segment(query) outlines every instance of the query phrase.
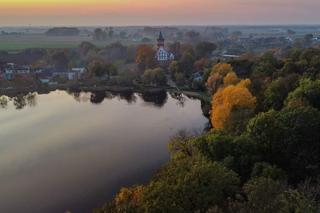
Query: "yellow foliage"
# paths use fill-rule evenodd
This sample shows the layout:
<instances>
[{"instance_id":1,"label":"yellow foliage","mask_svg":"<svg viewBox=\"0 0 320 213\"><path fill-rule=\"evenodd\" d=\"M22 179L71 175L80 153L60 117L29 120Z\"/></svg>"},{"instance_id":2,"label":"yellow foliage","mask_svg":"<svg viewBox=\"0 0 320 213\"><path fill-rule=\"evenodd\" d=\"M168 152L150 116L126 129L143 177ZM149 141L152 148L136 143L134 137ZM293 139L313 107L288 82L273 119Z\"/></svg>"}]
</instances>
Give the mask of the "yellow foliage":
<instances>
[{"instance_id":1,"label":"yellow foliage","mask_svg":"<svg viewBox=\"0 0 320 213\"><path fill-rule=\"evenodd\" d=\"M209 77L206 83L206 85L210 91L214 93L223 83L224 79L228 73L233 73L235 74L231 65L226 63L219 63L215 65L214 65L211 72Z\"/></svg>"},{"instance_id":2,"label":"yellow foliage","mask_svg":"<svg viewBox=\"0 0 320 213\"><path fill-rule=\"evenodd\" d=\"M231 65L226 63L219 63L215 65L214 65L212 69L211 74L216 73L222 76L226 76L229 72L234 72L234 71Z\"/></svg>"},{"instance_id":3,"label":"yellow foliage","mask_svg":"<svg viewBox=\"0 0 320 213\"><path fill-rule=\"evenodd\" d=\"M238 83L239 81L239 79L235 72L229 72L224 78L223 80L224 86L234 85Z\"/></svg>"},{"instance_id":4,"label":"yellow foliage","mask_svg":"<svg viewBox=\"0 0 320 213\"><path fill-rule=\"evenodd\" d=\"M250 85L251 81L247 79L241 81L235 85L230 85L219 89L214 95L212 99L212 104L211 121L214 128L219 129L223 129L231 114L234 107L254 109L256 104L256 98L252 95L248 89Z\"/></svg>"}]
</instances>

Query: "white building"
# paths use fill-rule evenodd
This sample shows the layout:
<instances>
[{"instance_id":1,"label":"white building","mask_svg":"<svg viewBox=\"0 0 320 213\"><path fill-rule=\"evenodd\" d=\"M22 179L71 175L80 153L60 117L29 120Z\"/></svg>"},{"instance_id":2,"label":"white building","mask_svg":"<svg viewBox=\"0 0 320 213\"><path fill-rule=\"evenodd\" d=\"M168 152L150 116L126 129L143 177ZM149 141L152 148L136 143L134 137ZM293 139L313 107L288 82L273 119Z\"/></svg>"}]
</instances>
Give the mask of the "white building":
<instances>
[{"instance_id":1,"label":"white building","mask_svg":"<svg viewBox=\"0 0 320 213\"><path fill-rule=\"evenodd\" d=\"M162 34L160 31L159 38L157 40L157 46L158 48L156 54L156 59L160 64L161 65L168 65L173 59L174 61L174 54L166 50L164 46L165 46L164 43L165 39L164 39Z\"/></svg>"}]
</instances>

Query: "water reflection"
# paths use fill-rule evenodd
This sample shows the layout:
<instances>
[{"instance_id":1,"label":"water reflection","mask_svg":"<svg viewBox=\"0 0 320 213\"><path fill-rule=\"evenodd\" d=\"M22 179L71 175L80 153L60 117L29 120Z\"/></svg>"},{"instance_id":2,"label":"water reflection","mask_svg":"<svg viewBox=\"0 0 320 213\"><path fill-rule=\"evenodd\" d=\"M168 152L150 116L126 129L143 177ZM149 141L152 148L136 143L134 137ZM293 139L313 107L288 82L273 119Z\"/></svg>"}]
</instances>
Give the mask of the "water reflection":
<instances>
[{"instance_id":1,"label":"water reflection","mask_svg":"<svg viewBox=\"0 0 320 213\"><path fill-rule=\"evenodd\" d=\"M73 212L90 212L93 208L101 205L119 190L120 186L125 186L143 183L169 158L167 150L167 141L180 129L192 130L197 129L203 129L208 121L202 114L200 100L192 100L181 94L169 94L161 92L155 94L147 93L138 94L129 91L120 93L110 92L55 91L48 94L41 95L36 93L12 96L0 96L0 105L7 109L0 111L0 212L21 213L19 212L46 213L66 212L67 209Z\"/></svg>"},{"instance_id":2,"label":"water reflection","mask_svg":"<svg viewBox=\"0 0 320 213\"><path fill-rule=\"evenodd\" d=\"M65 91L73 97L76 102L82 103L86 103L90 101L90 103L99 105L106 99L110 100L116 98L119 100L125 100L129 104L133 104L137 102L137 96L141 97L146 104L157 107L163 107L166 102L168 97L166 91L156 91L152 92L152 91L143 92L138 94L130 90L126 91L117 92L109 91L95 91L91 92L77 91ZM0 107L4 109L7 108L8 104L12 102L16 109L19 110L25 108L26 106L33 107L37 105L37 96L40 94L33 92L35 93L22 94L18 94L12 97L4 96L0 96ZM179 101L176 103L183 108L185 99L181 93L177 94L172 93L171 97ZM51 92L43 93L44 94L48 94Z\"/></svg>"},{"instance_id":3,"label":"water reflection","mask_svg":"<svg viewBox=\"0 0 320 213\"><path fill-rule=\"evenodd\" d=\"M177 105L181 107L184 107L186 100L186 99L181 92L171 92L169 93L172 98L177 100Z\"/></svg>"},{"instance_id":4,"label":"water reflection","mask_svg":"<svg viewBox=\"0 0 320 213\"><path fill-rule=\"evenodd\" d=\"M25 95L23 94L19 94L15 96L11 97L5 96L0 96L0 107L4 109L6 109L9 103L12 102L15 107L15 109L19 110L22 109L27 106L32 107L36 106L37 104L37 93L29 93Z\"/></svg>"},{"instance_id":5,"label":"water reflection","mask_svg":"<svg viewBox=\"0 0 320 213\"><path fill-rule=\"evenodd\" d=\"M1 96L0 99L0 107L3 108L7 108L8 103L9 101L8 97L4 96Z\"/></svg>"},{"instance_id":6,"label":"water reflection","mask_svg":"<svg viewBox=\"0 0 320 213\"><path fill-rule=\"evenodd\" d=\"M104 100L106 96L106 92L104 91L99 91L97 92L93 92L91 93L90 102L94 104L101 104Z\"/></svg>"},{"instance_id":7,"label":"water reflection","mask_svg":"<svg viewBox=\"0 0 320 213\"><path fill-rule=\"evenodd\" d=\"M163 90L159 90L161 91L155 91L153 92L147 91L140 94L139 95L143 100L145 102L150 105L152 105L161 108L167 101L168 95L167 97L167 92Z\"/></svg>"}]
</instances>

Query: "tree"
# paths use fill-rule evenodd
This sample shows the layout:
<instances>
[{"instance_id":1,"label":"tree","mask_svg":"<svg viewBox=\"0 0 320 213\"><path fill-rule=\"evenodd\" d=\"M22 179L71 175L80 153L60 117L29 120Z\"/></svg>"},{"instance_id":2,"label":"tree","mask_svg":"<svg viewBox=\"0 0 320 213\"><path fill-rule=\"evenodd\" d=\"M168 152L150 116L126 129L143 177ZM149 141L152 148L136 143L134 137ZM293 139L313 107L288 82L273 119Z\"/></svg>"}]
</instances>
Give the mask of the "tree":
<instances>
[{"instance_id":1,"label":"tree","mask_svg":"<svg viewBox=\"0 0 320 213\"><path fill-rule=\"evenodd\" d=\"M210 64L210 61L209 60L205 58L202 58L200 59L196 61L195 60L194 66L195 70L197 70L198 72L202 72L205 70L203 69L209 68Z\"/></svg>"},{"instance_id":2,"label":"tree","mask_svg":"<svg viewBox=\"0 0 320 213\"><path fill-rule=\"evenodd\" d=\"M193 66L195 59L193 55L190 52L186 51L188 52L184 52L179 62L181 70L183 71L186 77L190 77L193 71Z\"/></svg>"},{"instance_id":3,"label":"tree","mask_svg":"<svg viewBox=\"0 0 320 213\"><path fill-rule=\"evenodd\" d=\"M228 197L233 196L238 188L239 180L237 174L217 163L208 162L204 159L197 159L191 160L188 158L182 158L184 159L175 160L164 168L157 176L145 189L143 197L143 204L142 204L144 212L172 212L191 213L197 211L204 212L211 206L222 204Z\"/></svg>"},{"instance_id":4,"label":"tree","mask_svg":"<svg viewBox=\"0 0 320 213\"><path fill-rule=\"evenodd\" d=\"M287 97L289 93L297 87L298 81L299 76L295 74L292 74L285 77L281 77L276 80L272 81L273 82L269 85L264 94L265 98L264 102L265 108L272 108L276 110L280 110L283 106L284 102Z\"/></svg>"},{"instance_id":5,"label":"tree","mask_svg":"<svg viewBox=\"0 0 320 213\"><path fill-rule=\"evenodd\" d=\"M236 84L240 81L236 74L237 73L231 72L229 72L223 79L223 86L235 85Z\"/></svg>"},{"instance_id":6,"label":"tree","mask_svg":"<svg viewBox=\"0 0 320 213\"><path fill-rule=\"evenodd\" d=\"M109 63L102 61L92 61L88 66L88 73L90 77L96 77L100 78L106 76L109 78L111 75L115 75L117 74L117 70L116 66L110 63Z\"/></svg>"},{"instance_id":7,"label":"tree","mask_svg":"<svg viewBox=\"0 0 320 213\"><path fill-rule=\"evenodd\" d=\"M317 80L313 81L309 79L304 79L300 81L299 85L294 91L290 93L287 100L286 101L288 105L300 104L309 105L318 109L320 109L320 80Z\"/></svg>"},{"instance_id":8,"label":"tree","mask_svg":"<svg viewBox=\"0 0 320 213\"><path fill-rule=\"evenodd\" d=\"M175 60L171 62L168 69L169 69L169 72L172 78L175 78L175 76L177 73L181 73L181 71L180 66L178 61Z\"/></svg>"},{"instance_id":9,"label":"tree","mask_svg":"<svg viewBox=\"0 0 320 213\"><path fill-rule=\"evenodd\" d=\"M184 86L186 82L186 81L185 77L183 73L176 73L174 77L175 80L177 85L180 86Z\"/></svg>"},{"instance_id":10,"label":"tree","mask_svg":"<svg viewBox=\"0 0 320 213\"><path fill-rule=\"evenodd\" d=\"M106 32L104 31L100 28L96 28L94 31L93 35L93 39L95 40L102 41L106 39Z\"/></svg>"},{"instance_id":11,"label":"tree","mask_svg":"<svg viewBox=\"0 0 320 213\"><path fill-rule=\"evenodd\" d=\"M136 52L136 63L137 63L140 70L146 70L144 69L154 68L156 64L155 57L155 51L152 47L148 45L142 44L143 45L139 45Z\"/></svg>"},{"instance_id":12,"label":"tree","mask_svg":"<svg viewBox=\"0 0 320 213\"><path fill-rule=\"evenodd\" d=\"M209 57L212 53L217 47L214 43L203 41L205 42L199 42L196 46L195 50L196 52L196 56L199 58L205 57Z\"/></svg>"},{"instance_id":13,"label":"tree","mask_svg":"<svg viewBox=\"0 0 320 213\"><path fill-rule=\"evenodd\" d=\"M288 173L289 181L294 182L301 181L307 176L312 177L319 173L320 170L318 165L320 161L319 152L320 154L320 132L318 131L320 128L320 112L314 108L297 106L299 107L288 107L280 111L271 111L259 114L250 121L247 128L247 133L252 140L256 143L259 155L262 157L262 161L275 165L284 170Z\"/></svg>"},{"instance_id":14,"label":"tree","mask_svg":"<svg viewBox=\"0 0 320 213\"><path fill-rule=\"evenodd\" d=\"M219 63L213 66L210 74L207 80L206 85L208 89L211 93L215 93L220 87L223 83L223 78L229 73L234 71L231 65L229 64L223 63Z\"/></svg>"},{"instance_id":15,"label":"tree","mask_svg":"<svg viewBox=\"0 0 320 213\"><path fill-rule=\"evenodd\" d=\"M195 153L200 152L204 156L209 159L213 162L221 162L225 166L241 175L242 180L246 180L251 177L252 169L256 162L260 162L260 157L257 152L255 144L246 136L232 136L222 132L218 131L213 131L213 132L203 136L197 138L192 141L193 148Z\"/></svg>"},{"instance_id":16,"label":"tree","mask_svg":"<svg viewBox=\"0 0 320 213\"><path fill-rule=\"evenodd\" d=\"M276 71L280 64L276 57L275 57L273 52L266 52L263 56L259 58L259 59L254 66L254 73L263 73L267 75L267 76L271 76Z\"/></svg>"},{"instance_id":17,"label":"tree","mask_svg":"<svg viewBox=\"0 0 320 213\"><path fill-rule=\"evenodd\" d=\"M259 178L254 178L244 185L243 189L248 198L247 207L250 211L251 212L268 213L273 212L278 212L281 206L280 200L276 198L285 190L285 189L284 185L280 182L274 180L270 178L261 177Z\"/></svg>"},{"instance_id":18,"label":"tree","mask_svg":"<svg viewBox=\"0 0 320 213\"><path fill-rule=\"evenodd\" d=\"M246 110L253 111L255 107L256 103L256 98L252 96L248 88L252 82L249 80L241 80L238 84L234 85L230 85L224 88L219 89L212 97L212 107L211 120L212 124L215 129L224 129L230 120L232 113L241 110Z\"/></svg>"},{"instance_id":19,"label":"tree","mask_svg":"<svg viewBox=\"0 0 320 213\"><path fill-rule=\"evenodd\" d=\"M55 51L51 54L49 54L49 63L53 65L55 68L62 69L66 69L68 65L69 61L69 59L66 52L62 51Z\"/></svg>"},{"instance_id":20,"label":"tree","mask_svg":"<svg viewBox=\"0 0 320 213\"><path fill-rule=\"evenodd\" d=\"M143 75L143 79L144 83L154 85L161 86L166 85L167 81L166 74L165 76L165 71L161 68L158 68L154 69L149 69L145 71Z\"/></svg>"}]
</instances>

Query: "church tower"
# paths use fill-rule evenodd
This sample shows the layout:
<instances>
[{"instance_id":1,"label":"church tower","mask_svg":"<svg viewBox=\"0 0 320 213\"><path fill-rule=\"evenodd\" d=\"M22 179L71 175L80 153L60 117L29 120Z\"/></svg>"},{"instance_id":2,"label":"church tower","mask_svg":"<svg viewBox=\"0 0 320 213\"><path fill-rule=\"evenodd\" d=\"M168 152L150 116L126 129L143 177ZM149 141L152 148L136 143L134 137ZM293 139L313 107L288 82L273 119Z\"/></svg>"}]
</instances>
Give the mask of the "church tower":
<instances>
[{"instance_id":1,"label":"church tower","mask_svg":"<svg viewBox=\"0 0 320 213\"><path fill-rule=\"evenodd\" d=\"M164 39L161 31L160 30L159 36L157 40L157 44L159 50L160 47L164 47L164 45L165 39Z\"/></svg>"},{"instance_id":2,"label":"church tower","mask_svg":"<svg viewBox=\"0 0 320 213\"><path fill-rule=\"evenodd\" d=\"M159 65L164 67L168 66L171 61L174 60L174 55L165 49L165 40L163 36L161 31L160 30L159 36L157 40L157 50L156 55L155 57L158 62Z\"/></svg>"}]
</instances>

